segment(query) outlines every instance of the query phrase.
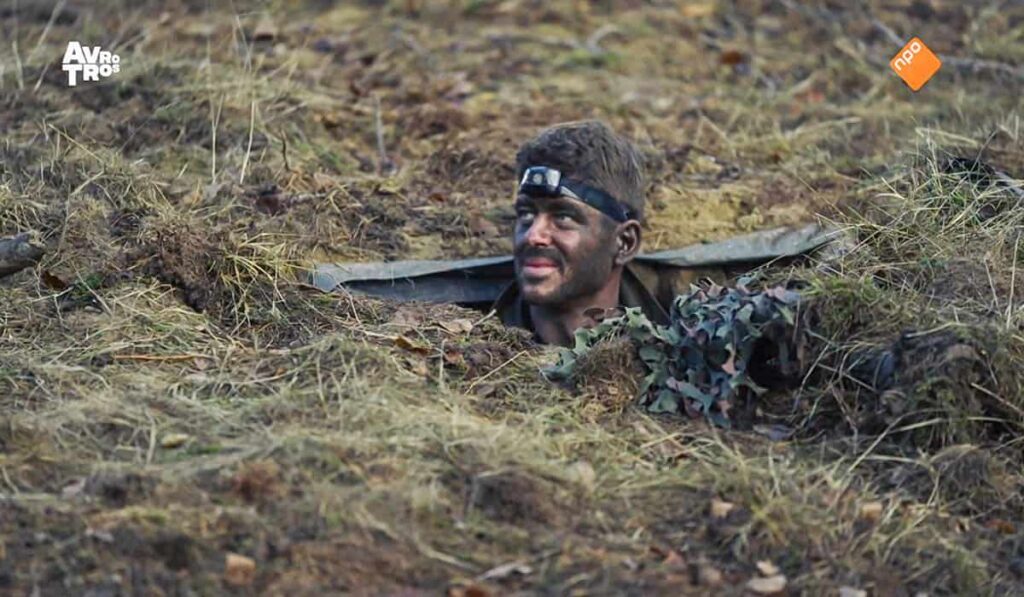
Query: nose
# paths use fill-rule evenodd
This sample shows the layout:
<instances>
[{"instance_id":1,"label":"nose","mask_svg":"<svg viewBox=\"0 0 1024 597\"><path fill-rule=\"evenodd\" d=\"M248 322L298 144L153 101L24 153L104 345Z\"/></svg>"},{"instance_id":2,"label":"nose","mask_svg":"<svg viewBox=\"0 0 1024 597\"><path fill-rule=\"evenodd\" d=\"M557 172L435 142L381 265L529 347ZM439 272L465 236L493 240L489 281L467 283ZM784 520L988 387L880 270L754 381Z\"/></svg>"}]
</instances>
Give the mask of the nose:
<instances>
[{"instance_id":1,"label":"nose","mask_svg":"<svg viewBox=\"0 0 1024 597\"><path fill-rule=\"evenodd\" d=\"M528 245L535 246L547 246L551 244L551 236L550 221L546 214L541 213L536 215L525 235L525 240Z\"/></svg>"}]
</instances>

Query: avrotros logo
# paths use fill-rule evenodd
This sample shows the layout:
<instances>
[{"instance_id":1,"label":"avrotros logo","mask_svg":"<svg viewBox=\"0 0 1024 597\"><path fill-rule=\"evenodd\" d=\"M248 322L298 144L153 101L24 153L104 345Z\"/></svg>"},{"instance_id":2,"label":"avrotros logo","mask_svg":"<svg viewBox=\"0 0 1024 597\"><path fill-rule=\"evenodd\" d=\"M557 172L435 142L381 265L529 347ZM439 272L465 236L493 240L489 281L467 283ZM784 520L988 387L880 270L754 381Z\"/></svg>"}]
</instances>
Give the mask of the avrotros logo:
<instances>
[{"instance_id":1,"label":"avrotros logo","mask_svg":"<svg viewBox=\"0 0 1024 597\"><path fill-rule=\"evenodd\" d=\"M62 61L62 69L68 73L68 86L76 86L78 82L80 73L82 81L97 81L102 77L106 78L120 71L120 59L119 55L103 50L98 46L83 46L77 41L69 42Z\"/></svg>"}]
</instances>

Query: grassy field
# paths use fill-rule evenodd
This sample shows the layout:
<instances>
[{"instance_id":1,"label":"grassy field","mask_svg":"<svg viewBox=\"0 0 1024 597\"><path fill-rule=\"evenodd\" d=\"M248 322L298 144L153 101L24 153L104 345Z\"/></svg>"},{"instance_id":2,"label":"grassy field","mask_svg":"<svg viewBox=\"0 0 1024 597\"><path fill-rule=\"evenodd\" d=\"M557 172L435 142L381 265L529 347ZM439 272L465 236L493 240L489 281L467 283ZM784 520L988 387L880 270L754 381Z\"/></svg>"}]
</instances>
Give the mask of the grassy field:
<instances>
[{"instance_id":1,"label":"grassy field","mask_svg":"<svg viewBox=\"0 0 1024 597\"><path fill-rule=\"evenodd\" d=\"M40 265L0 281L0 593L23 594L567 594L807 594L812 595L1021 594L1024 590L1024 388L1022 193L993 173L1024 177L1024 6L1014 2L884 1L455 0L86 2L3 0L0 14L0 237L33 231L48 250ZM450 306L397 305L346 294L325 295L303 284L311 262L496 255L511 250L513 157L518 144L549 123L599 117L637 142L649 159L648 251L823 218L850 232L845 251L765 275L803 280L815 305L815 332L822 347L802 388L765 397L752 431L727 431L681 418L649 415L632 406L635 381L627 372L570 391L550 385L538 372L555 354L479 313ZM856 351L897 342L901 362L898 384L881 396L850 383L843 369ZM60 61L69 40L100 45L121 55L120 73L69 89ZM944 58L943 70L914 94L888 68L888 59L915 34ZM795 430L784 442L770 437L780 424Z\"/></svg>"}]
</instances>

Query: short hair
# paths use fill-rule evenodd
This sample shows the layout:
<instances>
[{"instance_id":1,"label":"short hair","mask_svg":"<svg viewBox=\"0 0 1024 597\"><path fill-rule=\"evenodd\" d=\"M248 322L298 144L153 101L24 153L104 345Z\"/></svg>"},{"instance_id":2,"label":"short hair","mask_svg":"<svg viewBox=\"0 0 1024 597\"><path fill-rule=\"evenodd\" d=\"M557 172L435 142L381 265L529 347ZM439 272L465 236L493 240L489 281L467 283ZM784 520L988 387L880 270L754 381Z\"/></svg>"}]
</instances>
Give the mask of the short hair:
<instances>
[{"instance_id":1,"label":"short hair","mask_svg":"<svg viewBox=\"0 0 1024 597\"><path fill-rule=\"evenodd\" d=\"M529 166L543 166L559 170L564 176L601 189L610 194L632 210L634 219L644 222L645 188L642 155L630 141L616 134L601 121L590 120L562 123L547 128L521 146L516 155L517 182Z\"/></svg>"}]
</instances>

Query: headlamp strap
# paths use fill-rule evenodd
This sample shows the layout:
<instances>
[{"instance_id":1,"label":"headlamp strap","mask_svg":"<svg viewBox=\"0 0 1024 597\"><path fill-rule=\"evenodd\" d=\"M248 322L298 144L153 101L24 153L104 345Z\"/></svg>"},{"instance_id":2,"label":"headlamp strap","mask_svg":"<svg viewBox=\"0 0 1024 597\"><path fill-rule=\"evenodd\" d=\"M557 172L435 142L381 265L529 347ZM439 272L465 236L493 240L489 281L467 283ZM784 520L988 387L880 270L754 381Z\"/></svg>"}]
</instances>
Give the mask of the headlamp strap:
<instances>
[{"instance_id":1,"label":"headlamp strap","mask_svg":"<svg viewBox=\"0 0 1024 597\"><path fill-rule=\"evenodd\" d=\"M560 171L542 166L531 166L525 170L519 189L522 193L533 196L564 196L576 199L600 211L618 222L624 222L632 218L632 210L603 190L578 181L562 177Z\"/></svg>"}]
</instances>

